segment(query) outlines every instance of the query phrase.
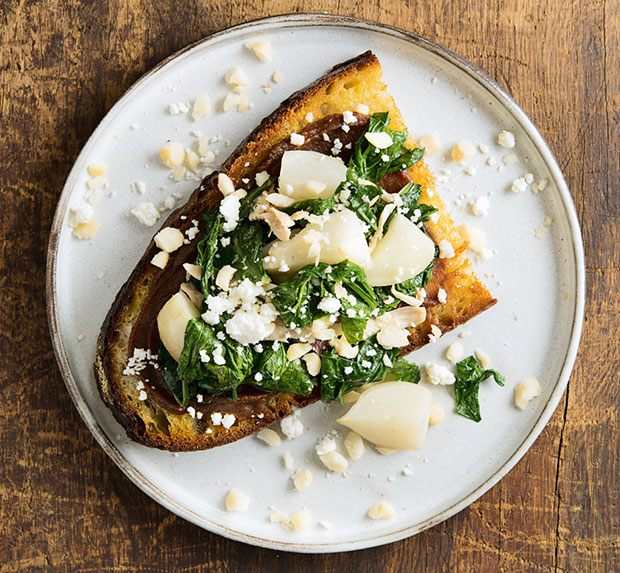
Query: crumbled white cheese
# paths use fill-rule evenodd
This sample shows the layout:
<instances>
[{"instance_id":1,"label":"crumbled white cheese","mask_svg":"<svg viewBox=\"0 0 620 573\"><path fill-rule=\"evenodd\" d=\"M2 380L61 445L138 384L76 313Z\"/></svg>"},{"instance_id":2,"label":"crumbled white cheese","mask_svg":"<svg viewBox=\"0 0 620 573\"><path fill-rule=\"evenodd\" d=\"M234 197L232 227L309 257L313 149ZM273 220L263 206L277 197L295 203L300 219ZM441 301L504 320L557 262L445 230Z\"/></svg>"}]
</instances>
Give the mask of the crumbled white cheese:
<instances>
[{"instance_id":1,"label":"crumbled white cheese","mask_svg":"<svg viewBox=\"0 0 620 573\"><path fill-rule=\"evenodd\" d=\"M470 203L470 206L472 214L478 216L485 216L489 213L490 201L487 196L483 196Z\"/></svg>"},{"instance_id":2,"label":"crumbled white cheese","mask_svg":"<svg viewBox=\"0 0 620 573\"><path fill-rule=\"evenodd\" d=\"M433 363L427 363L425 367L427 378L430 383L436 385L450 385L455 383L455 375L446 367Z\"/></svg>"},{"instance_id":3,"label":"crumbled white cheese","mask_svg":"<svg viewBox=\"0 0 620 573\"><path fill-rule=\"evenodd\" d=\"M438 291L437 296L438 301L441 303L446 303L447 301L447 292L442 288L441 287Z\"/></svg>"},{"instance_id":4,"label":"crumbled white cheese","mask_svg":"<svg viewBox=\"0 0 620 573\"><path fill-rule=\"evenodd\" d=\"M439 258L443 259L446 258L451 258L455 256L455 252L452 244L446 239L442 239L439 243Z\"/></svg>"},{"instance_id":5,"label":"crumbled white cheese","mask_svg":"<svg viewBox=\"0 0 620 573\"><path fill-rule=\"evenodd\" d=\"M140 222L146 226L151 227L155 225L160 216L160 212L159 211L152 202L143 202L138 204L135 208L131 210L131 214L135 216Z\"/></svg>"},{"instance_id":6,"label":"crumbled white cheese","mask_svg":"<svg viewBox=\"0 0 620 573\"><path fill-rule=\"evenodd\" d=\"M368 106L364 104L361 103L356 106L355 111L357 111L359 113L364 115L368 115L370 111Z\"/></svg>"},{"instance_id":7,"label":"crumbled white cheese","mask_svg":"<svg viewBox=\"0 0 620 573\"><path fill-rule=\"evenodd\" d=\"M128 360L125 368L123 371L123 375L130 376L135 376L149 364L154 365L156 364L157 355L151 353L150 349L134 348L133 355Z\"/></svg>"},{"instance_id":8,"label":"crumbled white cheese","mask_svg":"<svg viewBox=\"0 0 620 573\"><path fill-rule=\"evenodd\" d=\"M522 176L515 179L512 183L511 187L511 191L515 193L519 193L524 191L527 190L528 184L526 181L526 178Z\"/></svg>"},{"instance_id":9,"label":"crumbled white cheese","mask_svg":"<svg viewBox=\"0 0 620 573\"><path fill-rule=\"evenodd\" d=\"M357 118L351 111L347 110L343 112L343 120L346 124L350 124L357 123Z\"/></svg>"},{"instance_id":10,"label":"crumbled white cheese","mask_svg":"<svg viewBox=\"0 0 620 573\"><path fill-rule=\"evenodd\" d=\"M92 206L86 203L81 203L76 206L71 208L70 212L69 221L69 226L76 227L81 224L90 222L94 216L94 210Z\"/></svg>"},{"instance_id":11,"label":"crumbled white cheese","mask_svg":"<svg viewBox=\"0 0 620 573\"><path fill-rule=\"evenodd\" d=\"M145 401L147 398L147 393L143 390L142 389L139 393L138 400L143 401Z\"/></svg>"},{"instance_id":12,"label":"crumbled white cheese","mask_svg":"<svg viewBox=\"0 0 620 573\"><path fill-rule=\"evenodd\" d=\"M240 200L248 193L241 188L233 193L224 197L220 204L219 210L225 220L222 226L223 231L227 233L235 229L237 226L239 220Z\"/></svg>"},{"instance_id":13,"label":"crumbled white cheese","mask_svg":"<svg viewBox=\"0 0 620 573\"><path fill-rule=\"evenodd\" d=\"M335 297L327 296L328 297L323 297L317 306L318 309L330 314L334 314L340 310L341 306L341 302Z\"/></svg>"},{"instance_id":14,"label":"crumbled white cheese","mask_svg":"<svg viewBox=\"0 0 620 573\"><path fill-rule=\"evenodd\" d=\"M223 416L220 412L215 412L210 415L211 421L214 426L218 426L223 424L222 423Z\"/></svg>"},{"instance_id":15,"label":"crumbled white cheese","mask_svg":"<svg viewBox=\"0 0 620 573\"><path fill-rule=\"evenodd\" d=\"M232 414L225 414L222 419L222 426L223 426L227 429L229 429L235 423L236 419L236 417Z\"/></svg>"},{"instance_id":16,"label":"crumbled white cheese","mask_svg":"<svg viewBox=\"0 0 620 573\"><path fill-rule=\"evenodd\" d=\"M305 137L303 135L293 132L290 137L290 141L292 145L299 146L303 145L305 141Z\"/></svg>"},{"instance_id":17,"label":"crumbled white cheese","mask_svg":"<svg viewBox=\"0 0 620 573\"><path fill-rule=\"evenodd\" d=\"M213 353L213 362L218 365L222 365L226 364L226 361L223 355L223 347L220 345L214 348Z\"/></svg>"},{"instance_id":18,"label":"crumbled white cheese","mask_svg":"<svg viewBox=\"0 0 620 573\"><path fill-rule=\"evenodd\" d=\"M334 439L329 437L324 437L318 442L315 448L317 455L321 456L336 450L336 443Z\"/></svg>"},{"instance_id":19,"label":"crumbled white cheese","mask_svg":"<svg viewBox=\"0 0 620 573\"><path fill-rule=\"evenodd\" d=\"M516 143L515 137L513 133L505 130L502 130L498 135L497 141L500 146L507 148L511 148L515 147Z\"/></svg>"},{"instance_id":20,"label":"crumbled white cheese","mask_svg":"<svg viewBox=\"0 0 620 573\"><path fill-rule=\"evenodd\" d=\"M173 103L169 104L168 109L169 115L177 115L187 113L189 110L189 106L184 102L177 103Z\"/></svg>"},{"instance_id":21,"label":"crumbled white cheese","mask_svg":"<svg viewBox=\"0 0 620 573\"><path fill-rule=\"evenodd\" d=\"M273 321L269 318L266 318L257 311L240 309L226 322L226 332L230 337L244 345L256 343L264 339L272 333L274 329Z\"/></svg>"},{"instance_id":22,"label":"crumbled white cheese","mask_svg":"<svg viewBox=\"0 0 620 573\"><path fill-rule=\"evenodd\" d=\"M304 430L303 425L299 419L295 414L291 414L281 420L280 425L281 430L284 435L290 440L295 439L302 435Z\"/></svg>"}]
</instances>

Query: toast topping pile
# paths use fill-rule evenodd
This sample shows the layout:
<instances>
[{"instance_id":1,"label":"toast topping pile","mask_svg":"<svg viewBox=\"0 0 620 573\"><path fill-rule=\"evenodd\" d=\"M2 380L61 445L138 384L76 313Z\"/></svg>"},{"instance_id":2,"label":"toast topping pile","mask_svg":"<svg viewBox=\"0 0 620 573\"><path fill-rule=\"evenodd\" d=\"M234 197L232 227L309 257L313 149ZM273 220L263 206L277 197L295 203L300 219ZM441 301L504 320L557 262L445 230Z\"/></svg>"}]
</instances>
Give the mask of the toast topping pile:
<instances>
[{"instance_id":1,"label":"toast topping pile","mask_svg":"<svg viewBox=\"0 0 620 573\"><path fill-rule=\"evenodd\" d=\"M102 397L132 439L151 446L177 451L204 449L236 441L317 400L351 402L356 389L374 382L394 379L407 386L420 380L419 367L401 358L475 316L497 302L475 275L467 254L467 242L454 225L434 187L432 175L422 160L424 153L407 134L403 118L382 81L380 63L370 51L340 65L282 103L234 150L219 172L207 176L186 204L171 214L120 291L106 319L98 343L95 372ZM467 417L477 417L477 384L492 371L473 369L457 395L457 409L467 402ZM174 161L174 149L168 149L161 159Z\"/></svg>"},{"instance_id":2,"label":"toast topping pile","mask_svg":"<svg viewBox=\"0 0 620 573\"><path fill-rule=\"evenodd\" d=\"M217 175L217 185L223 196L219 208L203 214L204 233L199 234L196 260L184 265L187 281L163 305L156 318L161 347L150 350L158 353L160 376L181 407L200 394L236 396L239 385L249 385L264 391L310 395L317 385L322 401L329 402L367 383L382 381L388 375L413 382L420 380L418 367L398 357L409 341L409 329L425 322L424 292L440 250L425 231L425 224L438 209L419 202L422 186L412 181L406 170L422 159L423 149L405 147L408 132L389 129L389 113L362 114L347 112L327 119L346 134L355 126L358 137L341 148L332 132L322 131L320 138L333 146L328 154L308 148L317 135L316 125L289 140L294 148L281 153L279 170L261 171L239 189L224 172ZM165 246L176 234L167 227L156 236L156 244Z\"/></svg>"}]
</instances>

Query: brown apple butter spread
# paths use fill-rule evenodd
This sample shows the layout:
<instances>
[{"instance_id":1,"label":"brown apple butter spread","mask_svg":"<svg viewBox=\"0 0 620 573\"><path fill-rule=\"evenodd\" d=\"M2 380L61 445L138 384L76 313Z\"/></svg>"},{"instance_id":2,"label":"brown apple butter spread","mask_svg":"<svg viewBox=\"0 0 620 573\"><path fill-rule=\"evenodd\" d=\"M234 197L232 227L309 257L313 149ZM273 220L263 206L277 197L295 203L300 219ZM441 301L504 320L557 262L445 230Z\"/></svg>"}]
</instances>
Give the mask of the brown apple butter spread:
<instances>
[{"instance_id":1,"label":"brown apple butter spread","mask_svg":"<svg viewBox=\"0 0 620 573\"><path fill-rule=\"evenodd\" d=\"M299 133L305 137L301 146L293 146L288 139L274 146L265 159L256 169L256 173L266 171L272 176L278 176L282 155L288 150L307 150L332 155L332 150L339 151L338 156L346 163L352 155L357 140L368 124L370 117L355 113L356 123L344 124L342 114L335 114L310 123ZM129 344L130 354L136 348L148 348L155 354L160 346L156 317L164 303L179 290L180 283L185 282L186 274L183 263L193 263L196 257L197 240L183 246L171 256L165 272L158 274L131 332ZM224 396L203 395L201 403L195 398L188 404L205 416L218 412L233 414L239 420L246 420L255 417L275 418L273 412L265 406L268 393L248 385L240 385L237 390L237 399L233 400ZM187 409L178 404L163 380L159 370L150 365L140 372L150 397L164 409L173 413L183 413ZM386 175L380 183L387 192L397 192L411 180L407 172L399 172ZM306 403L317 400L320 396L317 387L311 396L304 399ZM207 182L207 186L215 187L217 178L211 177ZM200 236L205 233L204 222L200 218L199 223ZM253 181L255 173L246 175Z\"/></svg>"}]
</instances>

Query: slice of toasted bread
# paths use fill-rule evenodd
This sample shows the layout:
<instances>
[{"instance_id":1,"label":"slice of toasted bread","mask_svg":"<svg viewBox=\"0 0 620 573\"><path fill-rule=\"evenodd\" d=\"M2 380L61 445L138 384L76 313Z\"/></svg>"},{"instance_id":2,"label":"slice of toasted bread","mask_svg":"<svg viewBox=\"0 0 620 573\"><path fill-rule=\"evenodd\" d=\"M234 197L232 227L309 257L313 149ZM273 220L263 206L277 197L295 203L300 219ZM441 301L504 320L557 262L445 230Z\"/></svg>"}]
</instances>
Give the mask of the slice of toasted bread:
<instances>
[{"instance_id":1,"label":"slice of toasted bread","mask_svg":"<svg viewBox=\"0 0 620 573\"><path fill-rule=\"evenodd\" d=\"M301 407L318 400L318 393L303 397L285 393L268 393L250 389L242 392L238 407L257 414L239 420L228 429L213 423L208 412L200 419L186 411L167 407L148 393L146 399L140 400L140 378L123 372L133 351L130 338L141 312L155 298L163 304L179 287L179 283L168 279L172 262L180 269L183 262L194 262L196 242L184 246L172 255L168 268L162 270L149 263L158 250L152 241L125 285L121 289L107 316L98 340L94 370L102 398L133 440L146 445L174 451L206 449L238 440L291 413L291 406ZM353 109L359 104L367 105L370 113L389 110L393 129L404 129L405 125L400 113L382 81L381 67L373 53L368 52L337 66L329 73L282 103L277 110L265 119L231 155L220 169L239 187L243 178L252 177L267 164L274 147L283 150L292 132L302 132L311 122ZM428 231L437 244L444 239L450 241L456 253L454 257L436 261L432 279L426 288L427 321L411 331L410 345L403 350L403 354L426 344L433 323L446 332L465 322L496 302L475 275L466 254L466 246L434 190L432 175L424 162L419 162L408 171L413 180L423 185L422 202L437 206L441 213L436 223L428 222ZM163 225L176 227L185 233L202 214L217 207L222 196L217 187L215 174L204 180L185 205L173 212ZM439 288L446 290L446 303L437 301ZM410 138L408 145L413 148L414 142Z\"/></svg>"}]
</instances>

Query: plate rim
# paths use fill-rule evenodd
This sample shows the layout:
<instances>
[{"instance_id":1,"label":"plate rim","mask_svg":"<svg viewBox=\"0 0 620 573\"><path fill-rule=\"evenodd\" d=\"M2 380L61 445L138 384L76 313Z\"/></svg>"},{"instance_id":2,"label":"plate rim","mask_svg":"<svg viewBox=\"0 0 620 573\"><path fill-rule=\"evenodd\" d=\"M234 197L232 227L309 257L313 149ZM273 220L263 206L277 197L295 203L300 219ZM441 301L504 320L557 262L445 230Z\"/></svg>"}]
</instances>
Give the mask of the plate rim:
<instances>
[{"instance_id":1,"label":"plate rim","mask_svg":"<svg viewBox=\"0 0 620 573\"><path fill-rule=\"evenodd\" d=\"M155 501L182 518L202 528L225 537L257 546L282 551L306 553L328 553L363 549L391 543L414 535L438 524L464 509L489 490L513 468L529 449L547 424L561 400L574 366L581 337L585 306L585 260L581 231L573 200L556 158L537 128L512 97L481 69L448 48L412 32L379 22L353 17L321 13L288 13L249 21L215 32L185 47L164 59L134 82L108 111L89 137L75 161L59 197L50 232L46 265L46 296L48 323L54 352L63 381L80 416L99 445L131 482ZM104 432L82 394L71 370L60 332L57 302L56 275L60 234L70 195L75 186L78 175L77 165L81 164L100 133L136 90L154 74L169 63L196 48L217 42L226 37L255 28L267 27L271 29L279 27L316 26L359 28L402 39L445 60L467 74L500 101L526 133L549 170L561 199L569 229L574 255L574 261L576 288L572 329L562 368L553 390L538 419L521 444L502 466L467 496L438 514L419 523L366 540L329 543L303 543L298 541L284 542L243 533L201 516L153 483L126 459Z\"/></svg>"}]
</instances>

